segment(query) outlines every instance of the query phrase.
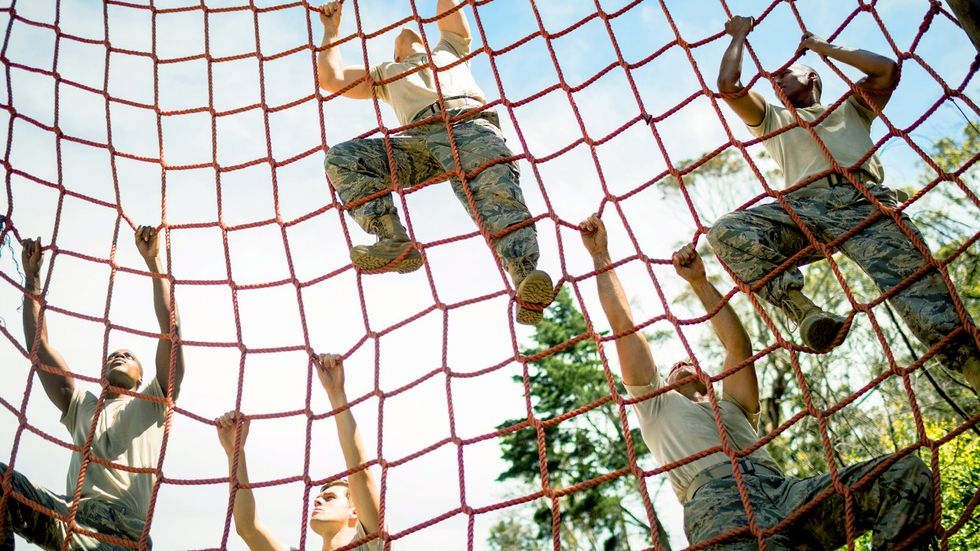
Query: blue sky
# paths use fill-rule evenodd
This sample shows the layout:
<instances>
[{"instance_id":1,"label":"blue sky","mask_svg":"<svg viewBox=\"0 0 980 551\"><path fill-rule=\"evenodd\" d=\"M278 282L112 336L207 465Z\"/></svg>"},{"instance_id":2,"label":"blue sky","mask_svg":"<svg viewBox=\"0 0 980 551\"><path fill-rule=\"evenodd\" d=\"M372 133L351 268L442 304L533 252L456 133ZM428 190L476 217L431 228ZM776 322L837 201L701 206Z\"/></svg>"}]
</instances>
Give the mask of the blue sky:
<instances>
[{"instance_id":1,"label":"blue sky","mask_svg":"<svg viewBox=\"0 0 980 551\"><path fill-rule=\"evenodd\" d=\"M463 470L450 437L450 414L462 439L484 434L506 419L528 416L521 388L509 380L521 370L514 343L526 343L530 330L508 324L509 303L505 295L449 311L445 361L443 357L443 313L433 311L376 340L364 336L424 312L436 302L455 303L508 289L481 237L428 249L428 270L405 276L356 277L349 268L347 231L353 244L370 240L351 220L332 208L307 218L331 202L319 149L378 128L374 103L337 98L320 105L313 97L312 50L276 55L320 40L319 21L302 7L258 13L235 11L210 15L207 45L215 58L261 51L267 61L251 57L211 64L211 100L205 59L170 62L205 52L204 16L200 10L156 15L135 7L62 0L59 27L66 33L113 44L107 79L105 46L65 38L20 20L13 22L7 57L16 63L51 71L56 51L60 77L117 97L107 108L102 95L55 81L49 76L6 66L11 85L0 84L0 104L50 127L56 118L65 135L104 144L149 161L116 157L114 169L106 148L62 141L59 158L53 132L17 117L9 134L10 109L0 109L0 144L13 140L9 163L32 178L7 173L0 205L23 236L39 236L62 249L105 259L112 248L118 210L60 194L41 180L114 205L136 223L207 226L171 231L171 267L176 278L208 283L176 286L185 339L237 344L229 276L244 284L272 282L291 277L287 254L302 288L302 312L293 286L238 291L243 343L251 349L303 345L304 322L315 350L349 352L350 396L396 390L445 365L459 374L501 365L481 377L448 379L440 372L382 403L373 395L354 409L367 442L391 462L442 441L438 449L388 471L386 500L392 534L461 506L461 482L470 507L484 507L527 491L494 482L502 468L495 440L462 447ZM668 164L650 128L637 122L608 137L642 112L660 116L700 90L697 73L713 88L725 36L691 50L698 71L677 44L635 70L614 67L572 96L584 123L580 128L564 89L523 102L561 81L575 89L617 61L614 43L601 17L577 24L597 9L590 1L530 0L495 0L466 10L480 47L477 15L495 57L499 88L485 52L472 59L473 71L490 99L504 96L518 107L499 110L510 147L534 160L546 157L584 137L605 141L593 149L582 143L548 162L520 161L528 208L574 225L599 207L606 192L620 196L662 173ZM240 354L235 348L187 347L188 374L179 406L210 419L233 407L241 383L243 412L255 414L294 410L307 402L308 372L302 352ZM117 272L108 306L109 266L59 254L48 285L51 304L88 315L103 316L122 327L154 330L149 280ZM305 474L316 479L344 470L331 419L314 422L309 474L304 472L306 418L298 416L254 423L248 451L255 482ZM655 185L605 210L615 257L637 254L623 227L628 223L645 255L663 259L696 233L692 215L678 200L664 199ZM191 487L165 484L161 489L152 537L160 549L215 547L221 541L228 495L224 483ZM104 349L126 345L151 358L154 341L64 314L49 315L51 337L75 370L95 377ZM608 22L625 61L633 65L676 39L660 2L599 1L606 13L629 9ZM671 163L693 158L728 141L710 99L701 94L655 127ZM169 477L194 480L226 476L224 459L210 426L176 414L164 473ZM446 184L405 195L416 237L427 243L474 230ZM952 86L960 86L975 52L959 29L939 16L915 51ZM901 83L884 113L897 128L907 128L943 96L941 88L914 60L905 61ZM787 3L779 3L749 38L767 71L782 65L795 51L801 31ZM574 231L546 219L538 223L543 267L555 276L584 274L592 269ZM22 433L16 467L50 489L62 490L69 453L27 431ZM284 542L300 541L304 485L291 484L257 491L261 514ZM727 14L718 0L664 1L685 43L696 43L721 31ZM930 4L924 0L890 0L875 7L900 50L907 51ZM396 541L398 549L466 548L467 516L460 514ZM826 36L836 31L858 2L804 0L795 3L810 31ZM893 137L881 149L888 184L913 187L921 168L909 143ZM634 261L620 271L641 320L664 313L647 268ZM20 339L18 272L6 248L0 255L0 316L15 339ZM0 396L19 410L30 366L9 339L0 339L0 363L11 366ZM948 101L909 135L922 148L961 129L965 120ZM836 41L894 56L872 15L861 12L843 30ZM370 34L412 13L411 2L358 2L363 31ZM53 407L35 392L25 404L30 425L64 439ZM706 224L751 196L707 193L695 207ZM676 544L684 543L678 505L666 487L655 500ZM41 24L55 22L54 0L18 1L18 16ZM0 410L0 461L8 462L18 420L6 407ZM395 29L366 42L369 64L389 59ZM846 86L810 53L805 59L823 73L827 103L845 94ZM600 331L605 326L591 280L581 283L583 307ZM124 221L116 247L119 264L141 268ZM275 167L264 161L235 171L185 167L214 162L226 169L270 154L279 162L312 151L295 162ZM668 302L684 289L673 274L656 267L655 274ZM480 549L495 515L476 516L474 548ZM740 14L759 15L770 2L726 2ZM212 153L211 116L202 110L211 101L216 112L243 110L216 118L217 156ZM364 63L359 39L341 47L348 63ZM656 351L658 362L668 365L682 353L678 343ZM721 111L738 140L751 136L723 105ZM310 392L314 413L329 410L317 385ZM354 33L357 24L349 0L342 33ZM154 1L156 9L196 6L198 2ZM386 128L397 127L393 112L382 104L380 114ZM704 327L680 330L693 343L706 335ZM420 14L432 16L435 0L414 2ZM223 235L215 220L230 226L256 223ZM156 101L166 114L160 120L144 106ZM542 30L555 38L536 36L515 49L507 47ZM270 107L297 104L262 116L262 100ZM242 5L240 0L207 3L212 8ZM877 140L887 129L879 120L871 131ZM437 40L435 24L424 27L427 40ZM155 52L161 63L130 52ZM0 28L8 28L10 11L2 11ZM772 101L766 81L755 86ZM745 81L757 71L747 59ZM660 479L650 479L651 494L661 487ZM680 318L701 315L679 307ZM974 80L965 92L976 99Z\"/></svg>"}]
</instances>

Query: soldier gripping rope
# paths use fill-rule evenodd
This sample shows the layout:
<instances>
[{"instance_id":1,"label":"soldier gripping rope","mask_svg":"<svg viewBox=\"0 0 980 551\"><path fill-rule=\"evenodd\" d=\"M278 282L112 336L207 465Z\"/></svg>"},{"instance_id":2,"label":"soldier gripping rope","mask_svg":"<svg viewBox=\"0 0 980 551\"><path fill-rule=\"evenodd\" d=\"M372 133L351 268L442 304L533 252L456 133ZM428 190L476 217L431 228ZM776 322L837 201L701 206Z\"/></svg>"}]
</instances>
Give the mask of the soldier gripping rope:
<instances>
[{"instance_id":1,"label":"soldier gripping rope","mask_svg":"<svg viewBox=\"0 0 980 551\"><path fill-rule=\"evenodd\" d=\"M87 531L131 541L139 541L143 533L157 475L145 472L158 466L165 431L167 398L176 399L184 373L183 351L171 339L171 305L174 313L173 333L179 337L180 321L159 251L159 233L154 227L142 226L135 231L135 243L153 277L153 302L161 336L158 341L153 379L140 391L144 373L142 364L130 350L120 349L109 354L101 368L106 391L100 408L97 395L75 386L75 379L62 355L50 343L41 305L38 299L42 293L40 272L44 257L40 239L24 239L22 257L26 278L23 311L25 347L31 351L36 338L39 364L36 372L46 395L62 414L61 421L69 431L73 445L86 452L73 451L68 471L66 494L60 495L37 485L18 472L11 472L11 487L20 497L63 516L68 516L83 464L87 464L74 518L78 526ZM31 507L10 494L0 525L0 549L13 549L15 533L44 549L61 549L67 538L67 549L104 550L128 549L74 530L68 539L68 524L63 520ZM84 448L94 422L90 454ZM9 467L0 462L0 479ZM170 381L172 354L175 377ZM104 465L107 460L124 468Z\"/></svg>"},{"instance_id":2,"label":"soldier gripping rope","mask_svg":"<svg viewBox=\"0 0 980 551\"><path fill-rule=\"evenodd\" d=\"M323 5L319 14L324 27L324 48L318 55L319 86L352 99L371 99L373 94L393 107L402 126L433 119L390 139L395 167L390 167L384 139L360 139L337 144L329 149L325 163L330 182L340 196L359 226L379 239L374 245L356 245L351 251L352 262L359 270L409 272L421 267L423 259L400 220L390 193L369 199L364 198L392 189L392 171L399 186L413 186L457 169L452 146L458 151L462 170L469 174L483 166L481 172L468 176L465 182L452 177L453 190L472 218L492 235L495 253L512 278L518 301L517 322L534 325L542 319L542 310L553 301L554 288L549 274L536 269L539 255L536 233L519 185L519 170L515 161L502 161L514 156L505 143L496 113L481 110L486 97L473 78L468 62L459 63L470 51L471 36L466 17L456 0L438 0L437 9L441 40L432 48L430 61L421 36L409 29L402 29L395 41L394 62L380 63L369 70L344 64L338 47L328 46L338 39L342 10L338 1ZM448 118L461 119L452 123L452 139L441 116L440 91ZM471 209L467 191L472 197L476 212ZM372 87L370 81L384 83Z\"/></svg>"},{"instance_id":3,"label":"soldier gripping rope","mask_svg":"<svg viewBox=\"0 0 980 551\"><path fill-rule=\"evenodd\" d=\"M835 46L808 33L803 36L798 51L810 50L862 70L866 76L856 84L868 97L855 93L830 112L820 101L822 85L819 75L807 65L793 64L776 76L775 83L792 105L784 107L767 103L759 93L745 89L740 80L744 42L754 23L751 18L736 16L727 22L726 31L733 37L722 61L717 83L727 102L755 136L766 136L781 129L790 128L765 140L765 147L782 169L787 187L812 181L783 197L818 240L829 243L877 212L877 208L841 172L814 179L834 167L807 130L796 126L795 112L804 122L820 122L812 127L839 166L851 172L883 206L894 207L901 201L897 192L883 185L884 169L877 155L867 155L874 146L869 133L876 109L884 108L899 78L896 62L868 51ZM744 283L755 284L809 244L808 239L779 203L771 203L727 214L716 222L707 236L716 254ZM839 245L839 250L862 267L884 293L898 285L922 267L927 261L891 218L883 216ZM938 270L930 270L888 300L919 340L930 348L962 325L951 296ZM781 309L798 324L802 342L819 353L831 349L843 327L843 318L820 309L801 292L804 281L799 268L793 267L777 275L757 291L760 296ZM980 353L972 336L963 331L935 355L948 369L963 373L974 389L980 389ZM908 228L921 240L921 234L904 212L900 215ZM817 250L799 263L804 264L824 258Z\"/></svg>"},{"instance_id":4,"label":"soldier gripping rope","mask_svg":"<svg viewBox=\"0 0 980 551\"><path fill-rule=\"evenodd\" d=\"M606 229L594 215L581 224L582 239L594 262L600 301L613 333L620 336L615 342L624 385L631 398L641 398L671 385L675 388L634 404L643 440L661 465L669 465L721 445L721 439L706 388L690 359L675 363L665 381L658 373L648 341L637 331L631 308L608 251ZM835 485L830 473L803 479L786 476L763 445L735 462L719 451L673 468L666 473L684 509L684 530L692 546L750 525L734 476L735 467L740 471L757 527L767 531ZM889 550L904 542L912 545L905 549L927 549L933 506L931 473L914 453L902 456L891 454L838 469L838 481L852 488L855 535L872 530L872 550ZM727 303L709 320L725 351L723 372L743 366L723 379L721 396L717 402L729 446L741 452L757 445L759 438L757 430L760 412L759 386L752 358L752 344L739 318ZM836 549L847 543L844 496L835 492L790 524L766 539L766 549ZM689 244L671 256L676 273L687 281L707 312L715 310L725 299L708 280L699 255ZM745 532L706 548L715 551L738 551L758 548L756 538ZM864 479L870 472L881 468L873 478Z\"/></svg>"},{"instance_id":5,"label":"soldier gripping rope","mask_svg":"<svg viewBox=\"0 0 980 551\"><path fill-rule=\"evenodd\" d=\"M356 421L350 409L345 386L345 370L341 356L333 354L321 354L314 359L318 377L334 410L346 409L335 414L338 439L347 466L351 473L348 479L337 479L322 485L314 498L308 525L322 540L321 549L326 551L341 548L376 534L384 527L380 519L380 499L377 485L370 470L362 467L368 458ZM232 410L215 420L219 441L227 456L230 484L234 489L233 515L236 531L251 551L279 551L293 548L285 546L261 521L257 511L257 503L250 485L245 449L250 422ZM352 551L380 551L384 546L382 540L375 537L350 549Z\"/></svg>"}]
</instances>

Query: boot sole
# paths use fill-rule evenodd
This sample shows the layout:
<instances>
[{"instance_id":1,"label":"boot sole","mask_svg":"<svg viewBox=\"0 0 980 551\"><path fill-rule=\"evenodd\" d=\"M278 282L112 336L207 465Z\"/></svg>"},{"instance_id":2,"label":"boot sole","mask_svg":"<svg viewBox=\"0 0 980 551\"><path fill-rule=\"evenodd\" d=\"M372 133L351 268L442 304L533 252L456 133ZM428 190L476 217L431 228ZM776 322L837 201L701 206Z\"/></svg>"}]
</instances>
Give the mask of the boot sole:
<instances>
[{"instance_id":1,"label":"boot sole","mask_svg":"<svg viewBox=\"0 0 980 551\"><path fill-rule=\"evenodd\" d=\"M369 273L384 273L388 272L407 273L417 270L422 266L424 262L422 257L418 251L412 248L400 262L397 258L382 258L366 254L360 254L352 250L351 255L351 259L353 264L358 271Z\"/></svg>"},{"instance_id":2,"label":"boot sole","mask_svg":"<svg viewBox=\"0 0 980 551\"><path fill-rule=\"evenodd\" d=\"M541 305L542 309L550 304L554 299L554 289L552 281L548 274L539 270L534 270L518 285L517 297L522 303ZM535 325L543 319L543 312L526 308L519 305L515 320L520 324L527 325Z\"/></svg>"},{"instance_id":3,"label":"boot sole","mask_svg":"<svg viewBox=\"0 0 980 551\"><path fill-rule=\"evenodd\" d=\"M801 323L800 330L800 334L805 344L817 352L821 353L826 352L833 348L833 344L844 325L844 319L825 312L821 312L809 316Z\"/></svg>"}]
</instances>

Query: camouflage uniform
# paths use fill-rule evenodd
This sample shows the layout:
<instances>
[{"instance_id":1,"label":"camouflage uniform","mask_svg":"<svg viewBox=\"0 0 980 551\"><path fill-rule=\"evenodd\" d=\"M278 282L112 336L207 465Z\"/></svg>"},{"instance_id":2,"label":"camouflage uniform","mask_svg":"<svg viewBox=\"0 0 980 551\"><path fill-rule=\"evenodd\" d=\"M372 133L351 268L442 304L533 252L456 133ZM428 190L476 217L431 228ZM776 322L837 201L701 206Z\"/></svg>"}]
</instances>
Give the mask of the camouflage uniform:
<instances>
[{"instance_id":1,"label":"camouflage uniform","mask_svg":"<svg viewBox=\"0 0 980 551\"><path fill-rule=\"evenodd\" d=\"M784 262L810 243L783 208L776 202L726 214L715 223L707 237L716 255L728 265L743 282L753 284L775 270ZM785 195L787 202L819 241L828 242L847 232L877 210L852 184L835 175ZM839 250L862 268L884 292L891 289L922 266L926 260L891 219L886 217L878 220L840 245ZM890 303L921 342L930 346L961 325L948 288L936 270L926 273L890 299ZM794 267L777 274L757 293L775 306L785 307L789 290L801 290L805 281L799 269ZM968 358L978 353L973 339L964 334L936 354L937 359L950 369L960 372ZM895 207L898 203L896 192L887 187L868 182L867 188L884 206ZM823 259L823 255L817 250L801 261L800 265ZM921 234L904 212L901 219L922 240Z\"/></svg>"},{"instance_id":2,"label":"camouflage uniform","mask_svg":"<svg viewBox=\"0 0 980 551\"><path fill-rule=\"evenodd\" d=\"M897 460L875 478L852 491L855 537L870 529L873 533L872 550L888 550L907 540L912 533L932 521L933 511L932 481L930 472L916 455L907 455ZM813 500L833 483L829 474L803 479L778 476L765 469L754 469L750 463L743 460L741 467L756 525L762 529L770 528ZM747 517L733 475L705 483L684 506L685 532L692 545L748 525ZM767 550L814 549L836 549L846 544L845 501L841 494L834 493L789 526L765 540ZM839 480L843 485L850 486L891 456L877 458L838 470ZM714 551L737 551L758 549L758 540L751 536L743 536L706 548ZM928 538L920 538L905 549L928 549Z\"/></svg>"},{"instance_id":3,"label":"camouflage uniform","mask_svg":"<svg viewBox=\"0 0 980 551\"><path fill-rule=\"evenodd\" d=\"M391 172L383 138L354 140L338 144L329 149L325 163L330 182L345 204L392 187ZM445 123L439 121L409 129L405 134L390 137L398 186L404 187L416 185L445 173L456 171L456 166ZM513 225L531 219L519 185L519 170L515 160L491 165L469 178L467 183L484 226L491 235L496 235ZM466 119L453 125L453 133L463 170L468 173L490 162L513 156L498 126L490 121L496 115L488 114L483 117ZM539 254L534 224L507 233L494 241L494 249L499 259L518 281L535 268ZM378 234L374 221L382 215L398 213L390 194L386 194L350 208L351 215L366 232ZM452 188L472 219L476 220L461 181L452 178ZM450 116L458 116L466 110L448 110Z\"/></svg>"},{"instance_id":4,"label":"camouflage uniform","mask_svg":"<svg viewBox=\"0 0 980 551\"><path fill-rule=\"evenodd\" d=\"M35 510L11 496L6 501L4 516L0 525L4 534L0 540L0 550L14 549L14 533L43 549L60 551L67 531L67 525L62 521ZM102 534L138 541L144 528L144 520L127 514L119 505L92 498L83 498L76 511L75 520L81 527ZM71 505L71 499L53 493L45 488L36 486L22 474L14 471L10 480L11 488L23 498L67 516ZM130 549L97 540L89 536L73 533L71 549L110 551ZM0 462L0 478L8 470L8 466ZM0 486L0 497L5 491Z\"/></svg>"}]
</instances>

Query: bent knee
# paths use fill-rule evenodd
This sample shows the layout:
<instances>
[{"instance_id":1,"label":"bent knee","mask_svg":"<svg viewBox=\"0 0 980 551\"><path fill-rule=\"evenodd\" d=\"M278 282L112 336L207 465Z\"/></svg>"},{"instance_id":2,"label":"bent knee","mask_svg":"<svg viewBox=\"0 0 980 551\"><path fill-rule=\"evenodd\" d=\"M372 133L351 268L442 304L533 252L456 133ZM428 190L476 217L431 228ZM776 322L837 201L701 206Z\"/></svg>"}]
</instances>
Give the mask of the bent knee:
<instances>
[{"instance_id":1,"label":"bent knee","mask_svg":"<svg viewBox=\"0 0 980 551\"><path fill-rule=\"evenodd\" d=\"M932 473L919 456L911 453L894 462L889 469L896 476L901 480L905 481L909 486L918 487L924 489L932 487Z\"/></svg>"},{"instance_id":2,"label":"bent knee","mask_svg":"<svg viewBox=\"0 0 980 551\"><path fill-rule=\"evenodd\" d=\"M348 165L351 161L357 157L357 144L353 141L347 141L331 146L326 153L325 162L325 166L329 172L332 168L344 167Z\"/></svg>"},{"instance_id":3,"label":"bent knee","mask_svg":"<svg viewBox=\"0 0 980 551\"><path fill-rule=\"evenodd\" d=\"M343 142L334 145L329 148L326 154L328 163L335 161L337 159L354 155L357 149L357 140L351 140Z\"/></svg>"},{"instance_id":4,"label":"bent knee","mask_svg":"<svg viewBox=\"0 0 980 551\"><path fill-rule=\"evenodd\" d=\"M716 221L709 230L707 234L707 238L712 247L716 249L720 246L724 246L734 236L742 233L744 214L740 211L734 211L723 216Z\"/></svg>"},{"instance_id":5,"label":"bent knee","mask_svg":"<svg viewBox=\"0 0 980 551\"><path fill-rule=\"evenodd\" d=\"M357 159L356 146L349 142L344 142L331 147L326 154L324 165L330 185L335 189L343 188L347 179L344 175L356 170Z\"/></svg>"},{"instance_id":6,"label":"bent knee","mask_svg":"<svg viewBox=\"0 0 980 551\"><path fill-rule=\"evenodd\" d=\"M930 478L931 481L931 472L921 458L915 454L908 454L895 462L895 467L904 472L914 475L922 474Z\"/></svg>"}]
</instances>

